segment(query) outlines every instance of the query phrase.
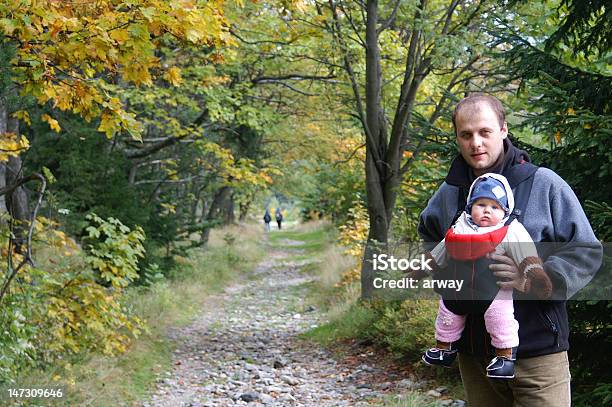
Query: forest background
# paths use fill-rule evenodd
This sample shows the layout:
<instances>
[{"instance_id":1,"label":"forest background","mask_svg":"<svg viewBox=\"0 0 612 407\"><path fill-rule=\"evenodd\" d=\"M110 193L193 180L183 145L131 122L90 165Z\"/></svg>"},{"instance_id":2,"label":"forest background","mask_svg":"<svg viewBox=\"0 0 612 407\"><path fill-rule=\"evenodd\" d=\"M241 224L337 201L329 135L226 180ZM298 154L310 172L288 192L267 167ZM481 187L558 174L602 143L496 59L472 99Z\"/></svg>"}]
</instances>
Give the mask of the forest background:
<instances>
[{"instance_id":1,"label":"forest background","mask_svg":"<svg viewBox=\"0 0 612 407\"><path fill-rule=\"evenodd\" d=\"M212 228L262 217L264 208L273 204L304 220L321 217L331 219L349 253L361 260L366 241L416 241L418 215L445 175L456 150L450 117L453 105L468 92L490 92L505 102L512 141L529 152L534 163L554 169L574 188L600 240L608 241L612 235L612 205L609 183L612 176L611 115L611 7L605 0L505 1L429 0L286 1L110 0L72 2L11 0L0 3L0 200L2 257L0 311L0 381L8 382L26 369L43 368L84 350L120 354L147 326L122 302L130 288L147 287L176 274L180 260L194 250L205 250ZM609 302L593 301L570 302L572 372L576 402L593 405L612 400L611 374L605 363L612 341ZM416 349L396 328L424 311L405 304L370 305L379 329L366 335L402 354ZM362 297L369 298L367 261L345 271L340 286L362 283Z\"/></svg>"}]
</instances>

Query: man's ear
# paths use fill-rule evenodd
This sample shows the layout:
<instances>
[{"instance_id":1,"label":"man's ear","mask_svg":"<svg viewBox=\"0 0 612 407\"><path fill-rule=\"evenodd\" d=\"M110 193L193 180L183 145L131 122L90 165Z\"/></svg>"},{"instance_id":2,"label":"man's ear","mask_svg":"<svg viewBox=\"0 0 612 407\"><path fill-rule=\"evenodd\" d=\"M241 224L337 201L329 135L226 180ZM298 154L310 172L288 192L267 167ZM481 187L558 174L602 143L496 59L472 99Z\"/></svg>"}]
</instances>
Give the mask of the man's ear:
<instances>
[{"instance_id":1,"label":"man's ear","mask_svg":"<svg viewBox=\"0 0 612 407\"><path fill-rule=\"evenodd\" d=\"M501 133L502 139L508 138L507 137L508 133L508 129L507 122L504 121L504 123L501 129Z\"/></svg>"}]
</instances>

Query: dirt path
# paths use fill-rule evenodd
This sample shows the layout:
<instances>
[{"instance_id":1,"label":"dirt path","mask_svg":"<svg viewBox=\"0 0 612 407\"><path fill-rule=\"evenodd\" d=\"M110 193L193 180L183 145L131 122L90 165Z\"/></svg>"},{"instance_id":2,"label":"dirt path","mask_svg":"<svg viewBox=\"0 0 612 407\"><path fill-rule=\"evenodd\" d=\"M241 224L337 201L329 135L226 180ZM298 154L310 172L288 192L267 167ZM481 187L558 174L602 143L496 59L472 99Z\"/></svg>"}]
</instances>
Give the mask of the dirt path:
<instances>
[{"instance_id":1,"label":"dirt path","mask_svg":"<svg viewBox=\"0 0 612 407\"><path fill-rule=\"evenodd\" d=\"M307 288L303 285L314 278L300 270L309 262L292 260L300 251L301 242L282 242L290 248L270 252L268 258L257 266L252 279L226 288L224 292L211 298L207 307L192 325L170 331L169 335L176 344L176 350L173 356L173 369L160 377L152 396L142 406L232 406L236 405L297 406L352 406L381 405L380 397L391 388L413 388L421 385L408 379L382 383L373 378L387 374L383 369L359 361L353 364L339 363L325 350L319 346L299 339L299 334L321 323L318 310L304 304Z\"/></svg>"}]
</instances>

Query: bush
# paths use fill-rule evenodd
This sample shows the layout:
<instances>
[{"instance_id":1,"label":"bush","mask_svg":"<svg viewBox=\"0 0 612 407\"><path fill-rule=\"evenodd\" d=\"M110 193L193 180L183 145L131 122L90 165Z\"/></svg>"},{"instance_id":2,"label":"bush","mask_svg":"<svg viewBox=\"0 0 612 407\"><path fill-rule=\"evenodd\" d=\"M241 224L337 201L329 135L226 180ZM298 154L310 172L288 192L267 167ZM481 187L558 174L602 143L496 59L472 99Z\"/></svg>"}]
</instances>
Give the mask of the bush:
<instances>
[{"instance_id":1,"label":"bush","mask_svg":"<svg viewBox=\"0 0 612 407\"><path fill-rule=\"evenodd\" d=\"M612 381L608 359L597 355L608 355L612 342L612 325L610 317L612 306L611 301L570 301L568 307L570 322L570 348L569 353L573 393L574 397L573 404L577 406L609 405L612 398L612 387L608 384Z\"/></svg>"},{"instance_id":2,"label":"bush","mask_svg":"<svg viewBox=\"0 0 612 407\"><path fill-rule=\"evenodd\" d=\"M138 225L132 230L113 217L105 220L92 213L85 218L91 223L86 229L87 235L84 240L87 244L87 261L91 268L96 271L103 282L111 285L116 288L126 287L138 277L138 260L144 257L144 249L143 242L145 238L143 230Z\"/></svg>"},{"instance_id":3,"label":"bush","mask_svg":"<svg viewBox=\"0 0 612 407\"><path fill-rule=\"evenodd\" d=\"M424 349L432 345L435 337L435 321L438 305L437 300L419 299L411 299L398 303L387 304L379 320L375 323L374 327L377 332L378 340L388 347L390 351L400 357L407 357L411 359L419 358Z\"/></svg>"},{"instance_id":4,"label":"bush","mask_svg":"<svg viewBox=\"0 0 612 407\"><path fill-rule=\"evenodd\" d=\"M51 221L42 217L37 219L34 240L41 248L38 254L39 262L37 266L28 265L21 270L3 299L0 323L5 327L0 335L0 344L3 350L0 359L0 382L11 382L20 371L26 371L31 367L54 363L68 355L94 349L110 355L125 351L132 338L138 335L143 325L139 319L130 315L124 304L124 286L128 285L137 274L137 258L142 256L142 241L144 237L139 229L131 230L118 221L108 221L98 218L92 218L92 225L88 230L90 237L88 243L89 252L85 253ZM7 270L0 270L0 277L5 278ZM9 255L7 250L3 249L2 258ZM1 241L3 248L7 247L7 241ZM14 261L20 255L12 254Z\"/></svg>"}]
</instances>

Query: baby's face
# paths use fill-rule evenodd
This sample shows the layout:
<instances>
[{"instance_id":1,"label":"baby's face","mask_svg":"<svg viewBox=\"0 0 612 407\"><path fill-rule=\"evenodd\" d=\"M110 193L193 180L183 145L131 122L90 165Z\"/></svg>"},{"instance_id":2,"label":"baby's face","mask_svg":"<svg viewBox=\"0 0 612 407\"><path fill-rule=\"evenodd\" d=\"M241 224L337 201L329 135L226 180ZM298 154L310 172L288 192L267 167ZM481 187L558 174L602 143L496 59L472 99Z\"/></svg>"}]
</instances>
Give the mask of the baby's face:
<instances>
[{"instance_id":1,"label":"baby's face","mask_svg":"<svg viewBox=\"0 0 612 407\"><path fill-rule=\"evenodd\" d=\"M496 226L504 217L505 213L501 206L496 201L485 198L478 198L472 206L471 213L472 219L475 224L479 226Z\"/></svg>"}]
</instances>

